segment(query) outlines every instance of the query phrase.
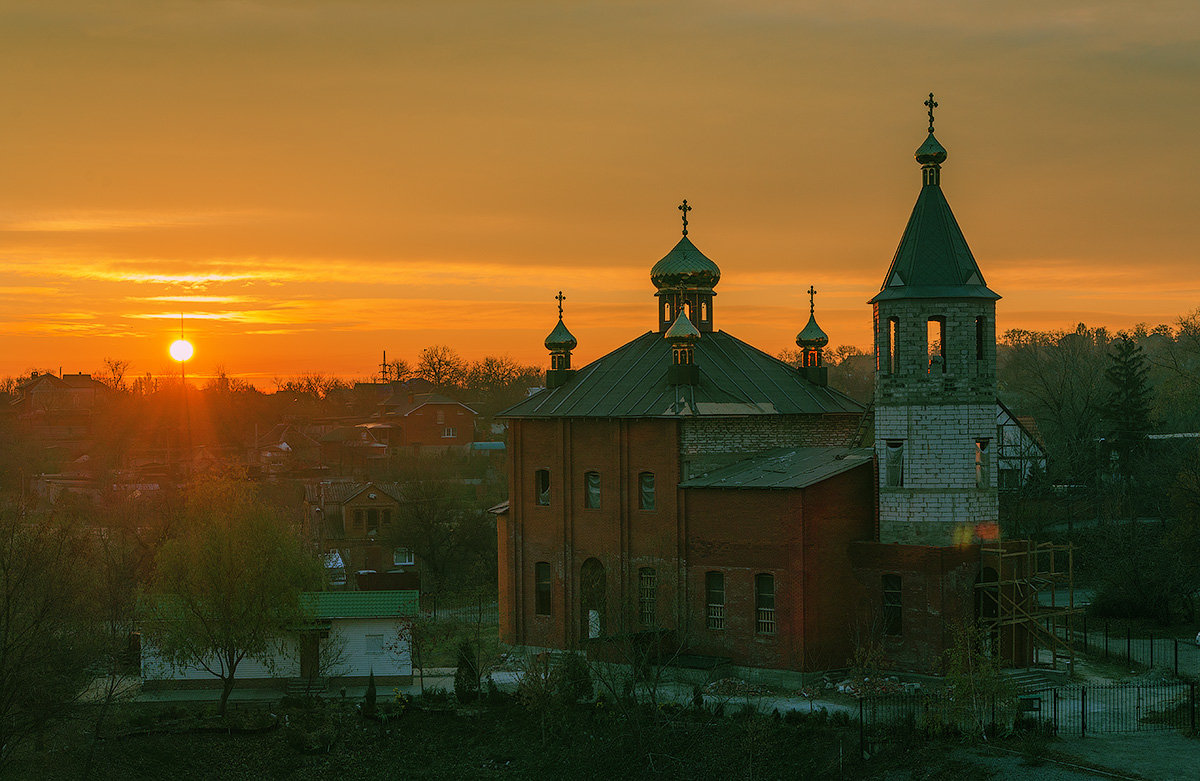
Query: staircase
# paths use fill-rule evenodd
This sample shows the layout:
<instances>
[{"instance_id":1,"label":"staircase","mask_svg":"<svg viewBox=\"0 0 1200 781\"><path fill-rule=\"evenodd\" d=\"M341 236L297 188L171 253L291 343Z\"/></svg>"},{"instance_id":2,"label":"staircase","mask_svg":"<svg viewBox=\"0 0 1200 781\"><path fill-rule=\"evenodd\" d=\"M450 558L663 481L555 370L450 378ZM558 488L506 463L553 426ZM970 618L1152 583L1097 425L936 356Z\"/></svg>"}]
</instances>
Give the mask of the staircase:
<instances>
[{"instance_id":1,"label":"staircase","mask_svg":"<svg viewBox=\"0 0 1200 781\"><path fill-rule=\"evenodd\" d=\"M1068 680L1065 672L1032 668L1005 670L1004 675L1014 684L1019 694L1065 686Z\"/></svg>"}]
</instances>

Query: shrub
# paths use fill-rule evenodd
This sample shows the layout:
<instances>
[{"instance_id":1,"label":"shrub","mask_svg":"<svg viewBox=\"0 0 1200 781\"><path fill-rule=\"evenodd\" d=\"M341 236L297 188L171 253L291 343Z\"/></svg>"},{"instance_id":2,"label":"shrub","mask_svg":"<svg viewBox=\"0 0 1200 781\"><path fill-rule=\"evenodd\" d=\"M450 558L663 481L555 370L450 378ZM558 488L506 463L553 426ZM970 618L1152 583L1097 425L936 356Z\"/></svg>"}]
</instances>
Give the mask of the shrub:
<instances>
[{"instance_id":1,"label":"shrub","mask_svg":"<svg viewBox=\"0 0 1200 781\"><path fill-rule=\"evenodd\" d=\"M556 693L566 702L574 704L582 700L591 700L594 696L594 689L590 670L581 655L573 653L566 653L559 657L553 674Z\"/></svg>"},{"instance_id":2,"label":"shrub","mask_svg":"<svg viewBox=\"0 0 1200 781\"><path fill-rule=\"evenodd\" d=\"M373 718L376 714L376 706L377 694L376 685L372 670L369 674L368 683L363 705L362 710L362 715L367 718Z\"/></svg>"},{"instance_id":3,"label":"shrub","mask_svg":"<svg viewBox=\"0 0 1200 781\"><path fill-rule=\"evenodd\" d=\"M459 644L457 653L456 668L454 679L454 693L460 703L472 702L478 699L480 694L480 680L477 657L474 648L469 640L464 639Z\"/></svg>"}]
</instances>

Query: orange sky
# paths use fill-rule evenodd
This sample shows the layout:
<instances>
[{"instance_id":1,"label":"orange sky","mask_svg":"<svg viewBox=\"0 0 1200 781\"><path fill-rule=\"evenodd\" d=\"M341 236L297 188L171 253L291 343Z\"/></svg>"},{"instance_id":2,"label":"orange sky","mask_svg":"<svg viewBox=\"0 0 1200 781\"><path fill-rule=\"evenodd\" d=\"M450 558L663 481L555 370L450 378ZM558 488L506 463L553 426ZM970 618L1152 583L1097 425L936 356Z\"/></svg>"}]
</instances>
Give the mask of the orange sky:
<instances>
[{"instance_id":1,"label":"orange sky","mask_svg":"<svg viewBox=\"0 0 1200 781\"><path fill-rule=\"evenodd\" d=\"M383 351L409 358L428 343L447 343L471 358L493 353L544 364L543 339L554 323L554 291L563 288L579 366L655 325L649 267L676 243L680 198L692 203L690 238L722 268L715 324L774 354L805 324L808 284L818 287L818 317L834 343L869 344L869 297L877 290L921 183L912 154L925 135L924 93L938 93L938 137L950 152L942 184L991 287L1000 293L999 329L1170 322L1200 305L1200 176L1200 3L1179 2L774 2L358 1L58 0L0 6L0 376L39 367L98 372L103 356L129 359L135 373L173 371L166 353L184 309L197 350L188 373L227 372L261 378L312 371L365 377Z\"/></svg>"}]
</instances>

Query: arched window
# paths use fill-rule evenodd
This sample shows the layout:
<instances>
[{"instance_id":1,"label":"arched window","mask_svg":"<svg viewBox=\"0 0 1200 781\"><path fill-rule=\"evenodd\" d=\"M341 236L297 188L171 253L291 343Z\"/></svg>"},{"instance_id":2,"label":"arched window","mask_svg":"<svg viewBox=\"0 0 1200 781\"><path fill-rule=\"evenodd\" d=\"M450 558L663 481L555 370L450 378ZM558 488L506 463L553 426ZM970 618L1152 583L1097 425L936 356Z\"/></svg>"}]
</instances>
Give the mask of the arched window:
<instances>
[{"instance_id":1,"label":"arched window","mask_svg":"<svg viewBox=\"0 0 1200 781\"><path fill-rule=\"evenodd\" d=\"M983 361L985 358L985 348L984 350L985 339L986 321L984 317L980 316L975 318L975 338L976 344L975 357L976 361Z\"/></svg>"},{"instance_id":2,"label":"arched window","mask_svg":"<svg viewBox=\"0 0 1200 781\"><path fill-rule=\"evenodd\" d=\"M990 482L989 443L989 439L977 439L975 442L975 461L976 483L978 488L986 488L990 487Z\"/></svg>"},{"instance_id":3,"label":"arched window","mask_svg":"<svg viewBox=\"0 0 1200 781\"><path fill-rule=\"evenodd\" d=\"M551 565L547 562L536 562L535 567L535 611L537 615L547 616L551 615Z\"/></svg>"},{"instance_id":4,"label":"arched window","mask_svg":"<svg viewBox=\"0 0 1200 781\"><path fill-rule=\"evenodd\" d=\"M700 309L700 318L701 322L707 321L709 317L708 310L708 306L707 302L701 302Z\"/></svg>"},{"instance_id":5,"label":"arched window","mask_svg":"<svg viewBox=\"0 0 1200 781\"><path fill-rule=\"evenodd\" d=\"M605 569L597 558L589 558L582 565L580 575L580 601L581 639L586 640L600 637L604 633L605 593Z\"/></svg>"},{"instance_id":6,"label":"arched window","mask_svg":"<svg viewBox=\"0 0 1200 781\"><path fill-rule=\"evenodd\" d=\"M705 577L706 613L706 628L714 630L723 630L725 626L725 579L723 573L710 570Z\"/></svg>"},{"instance_id":7,"label":"arched window","mask_svg":"<svg viewBox=\"0 0 1200 781\"><path fill-rule=\"evenodd\" d=\"M641 472L638 476L638 509L645 510L656 510L655 476L653 472Z\"/></svg>"},{"instance_id":8,"label":"arched window","mask_svg":"<svg viewBox=\"0 0 1200 781\"><path fill-rule=\"evenodd\" d=\"M946 321L944 316L933 316L928 319L927 324L928 370L930 374L945 373L947 369L946 364Z\"/></svg>"},{"instance_id":9,"label":"arched window","mask_svg":"<svg viewBox=\"0 0 1200 781\"><path fill-rule=\"evenodd\" d=\"M887 322L886 359L885 365L886 371L890 374L894 374L898 372L899 364L899 353L900 323L898 317L890 317Z\"/></svg>"},{"instance_id":10,"label":"arched window","mask_svg":"<svg viewBox=\"0 0 1200 781\"><path fill-rule=\"evenodd\" d=\"M904 487L904 440L887 440L885 444L885 486L890 487Z\"/></svg>"},{"instance_id":11,"label":"arched window","mask_svg":"<svg viewBox=\"0 0 1200 781\"><path fill-rule=\"evenodd\" d=\"M584 477L584 507L590 509L599 509L601 505L601 480L600 473L596 471L587 471Z\"/></svg>"},{"instance_id":12,"label":"arched window","mask_svg":"<svg viewBox=\"0 0 1200 781\"><path fill-rule=\"evenodd\" d=\"M775 586L773 573L760 573L755 576L755 603L756 611L755 630L757 634L776 634L775 606Z\"/></svg>"},{"instance_id":13,"label":"arched window","mask_svg":"<svg viewBox=\"0 0 1200 781\"><path fill-rule=\"evenodd\" d=\"M538 469L535 473L535 501L537 505L546 506L550 505L550 473L548 469Z\"/></svg>"}]
</instances>

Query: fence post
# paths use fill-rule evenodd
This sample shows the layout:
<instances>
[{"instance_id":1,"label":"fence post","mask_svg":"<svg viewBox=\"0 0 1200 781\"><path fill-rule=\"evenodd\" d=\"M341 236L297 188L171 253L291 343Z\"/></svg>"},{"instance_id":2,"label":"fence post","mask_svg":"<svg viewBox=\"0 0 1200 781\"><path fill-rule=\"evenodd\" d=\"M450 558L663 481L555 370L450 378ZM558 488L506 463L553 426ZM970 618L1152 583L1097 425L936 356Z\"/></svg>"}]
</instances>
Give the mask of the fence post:
<instances>
[{"instance_id":1,"label":"fence post","mask_svg":"<svg viewBox=\"0 0 1200 781\"><path fill-rule=\"evenodd\" d=\"M865 741L865 729L864 702L862 697L859 697L859 711L860 733L860 754L865 760L868 756Z\"/></svg>"},{"instance_id":2,"label":"fence post","mask_svg":"<svg viewBox=\"0 0 1200 781\"><path fill-rule=\"evenodd\" d=\"M1057 689L1052 689L1052 712L1054 733L1058 734L1058 694Z\"/></svg>"},{"instance_id":3,"label":"fence post","mask_svg":"<svg viewBox=\"0 0 1200 781\"><path fill-rule=\"evenodd\" d=\"M1080 737L1082 738L1086 736L1087 716L1087 693L1088 689L1085 685L1081 690L1081 730Z\"/></svg>"}]
</instances>

